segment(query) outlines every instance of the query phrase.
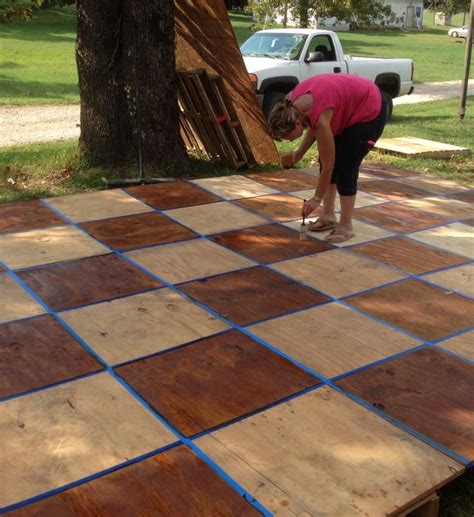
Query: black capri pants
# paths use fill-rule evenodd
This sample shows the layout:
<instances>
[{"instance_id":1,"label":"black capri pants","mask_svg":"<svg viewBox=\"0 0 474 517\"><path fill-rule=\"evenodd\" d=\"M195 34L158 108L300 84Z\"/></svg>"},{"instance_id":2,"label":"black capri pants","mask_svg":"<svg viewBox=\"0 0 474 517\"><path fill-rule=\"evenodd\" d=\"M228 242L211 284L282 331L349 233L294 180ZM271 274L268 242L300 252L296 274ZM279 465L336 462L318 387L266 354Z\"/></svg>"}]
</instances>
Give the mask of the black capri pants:
<instances>
[{"instance_id":1,"label":"black capri pants","mask_svg":"<svg viewBox=\"0 0 474 517\"><path fill-rule=\"evenodd\" d=\"M343 132L335 137L335 163L331 179L331 184L336 184L338 193L343 196L352 196L356 194L357 190L357 183L359 172L359 167L363 159L373 147L376 142L383 132L387 117L388 104L382 92L382 106L379 115L372 121L357 124L343 130Z\"/></svg>"}]
</instances>

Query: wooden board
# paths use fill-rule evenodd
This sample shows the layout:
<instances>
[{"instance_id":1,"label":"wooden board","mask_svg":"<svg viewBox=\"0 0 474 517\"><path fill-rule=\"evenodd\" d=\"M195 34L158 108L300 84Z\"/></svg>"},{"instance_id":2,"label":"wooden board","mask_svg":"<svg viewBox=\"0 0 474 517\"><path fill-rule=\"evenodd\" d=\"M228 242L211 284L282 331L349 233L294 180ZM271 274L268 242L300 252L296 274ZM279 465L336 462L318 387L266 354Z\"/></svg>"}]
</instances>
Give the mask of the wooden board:
<instances>
[{"instance_id":1,"label":"wooden board","mask_svg":"<svg viewBox=\"0 0 474 517\"><path fill-rule=\"evenodd\" d=\"M32 200L5 204L0 207L0 232L13 231L19 231L64 224L64 220L38 200Z\"/></svg>"},{"instance_id":2,"label":"wooden board","mask_svg":"<svg viewBox=\"0 0 474 517\"><path fill-rule=\"evenodd\" d=\"M400 182L388 179L389 180L375 180L363 182L359 186L359 190L367 192L377 196L380 196L390 200L397 201L428 196L430 193L410 185L405 184Z\"/></svg>"},{"instance_id":3,"label":"wooden board","mask_svg":"<svg viewBox=\"0 0 474 517\"><path fill-rule=\"evenodd\" d=\"M428 341L441 338L474 325L474 302L456 294L446 294L445 290L418 280L408 280L348 299L348 303L374 316L412 333Z\"/></svg>"},{"instance_id":4,"label":"wooden board","mask_svg":"<svg viewBox=\"0 0 474 517\"><path fill-rule=\"evenodd\" d=\"M10 277L5 273L0 273L0 323L42 314L46 311L37 301L22 288Z\"/></svg>"},{"instance_id":5,"label":"wooden board","mask_svg":"<svg viewBox=\"0 0 474 517\"><path fill-rule=\"evenodd\" d=\"M253 266L254 263L233 252L204 239L193 239L188 241L169 245L149 248L128 253L127 256L148 270L169 282L175 284L200 278L204 278L247 267Z\"/></svg>"},{"instance_id":6,"label":"wooden board","mask_svg":"<svg viewBox=\"0 0 474 517\"><path fill-rule=\"evenodd\" d=\"M0 506L6 506L62 486L116 465L125 461L176 441L175 436L106 372L95 375L30 395L4 402L0 414L0 434L9 447L0 449L0 487Z\"/></svg>"},{"instance_id":7,"label":"wooden board","mask_svg":"<svg viewBox=\"0 0 474 517\"><path fill-rule=\"evenodd\" d=\"M279 156L268 129L264 116L250 82L225 5L221 0L210 0L206 2L199 0L176 0L175 6L176 48L176 63L178 68L188 70L204 69L208 72L220 75L231 100L257 163L262 164L279 164Z\"/></svg>"},{"instance_id":8,"label":"wooden board","mask_svg":"<svg viewBox=\"0 0 474 517\"><path fill-rule=\"evenodd\" d=\"M325 377L331 378L408 349L418 345L419 341L408 337L380 323L338 304L331 303L251 326L249 330L256 335Z\"/></svg>"},{"instance_id":9,"label":"wooden board","mask_svg":"<svg viewBox=\"0 0 474 517\"><path fill-rule=\"evenodd\" d=\"M300 219L303 204L302 200L290 195L280 194L276 195L270 195L238 200L237 203L242 206L267 216L276 221L282 222Z\"/></svg>"},{"instance_id":10,"label":"wooden board","mask_svg":"<svg viewBox=\"0 0 474 517\"><path fill-rule=\"evenodd\" d=\"M255 517L262 515L236 492L205 463L188 448L184 446L179 446L172 449L99 478L16 511L10 513L10 517L72 517L80 515L90 515L92 510L96 515L120 517L162 515L180 515L191 517L218 515Z\"/></svg>"},{"instance_id":11,"label":"wooden board","mask_svg":"<svg viewBox=\"0 0 474 517\"><path fill-rule=\"evenodd\" d=\"M215 242L245 255L255 260L260 263L266 263L294 258L321 252L333 248L333 246L326 242L314 239L300 240L300 233L281 225L273 224L269 224L243 230L216 235L212 238Z\"/></svg>"},{"instance_id":12,"label":"wooden board","mask_svg":"<svg viewBox=\"0 0 474 517\"><path fill-rule=\"evenodd\" d=\"M113 254L83 259L75 261L22 271L17 274L29 287L45 301L52 310L57 311L71 308L76 306L99 302L160 287L160 283L128 262Z\"/></svg>"},{"instance_id":13,"label":"wooden board","mask_svg":"<svg viewBox=\"0 0 474 517\"><path fill-rule=\"evenodd\" d=\"M439 345L444 348L453 351L474 361L474 330L460 335L450 339L440 342Z\"/></svg>"},{"instance_id":14,"label":"wooden board","mask_svg":"<svg viewBox=\"0 0 474 517\"><path fill-rule=\"evenodd\" d=\"M146 246L173 242L185 239L196 237L196 234L181 225L158 213L147 214L128 216L86 223L80 225L94 237L113 248L120 250L129 250Z\"/></svg>"},{"instance_id":15,"label":"wooden board","mask_svg":"<svg viewBox=\"0 0 474 517\"><path fill-rule=\"evenodd\" d=\"M255 173L247 175L247 177L276 189L285 192L290 192L299 190L312 188L315 189L317 185L317 176L299 171L287 170L282 171Z\"/></svg>"},{"instance_id":16,"label":"wooden board","mask_svg":"<svg viewBox=\"0 0 474 517\"><path fill-rule=\"evenodd\" d=\"M474 365L434 348L426 348L363 371L337 382L339 386L362 398L371 404L423 434L437 441L457 453L470 460L474 460L474 414L472 410L474 387Z\"/></svg>"},{"instance_id":17,"label":"wooden board","mask_svg":"<svg viewBox=\"0 0 474 517\"><path fill-rule=\"evenodd\" d=\"M474 259L474 228L462 223L452 223L447 225L414 233L409 236L415 239L451 252Z\"/></svg>"},{"instance_id":18,"label":"wooden board","mask_svg":"<svg viewBox=\"0 0 474 517\"><path fill-rule=\"evenodd\" d=\"M454 199L434 197L426 197L422 199L411 199L404 202L408 205L419 208L428 212L445 216L451 219L460 219L469 218L474 215L474 210L471 204L460 201Z\"/></svg>"},{"instance_id":19,"label":"wooden board","mask_svg":"<svg viewBox=\"0 0 474 517\"><path fill-rule=\"evenodd\" d=\"M163 210L203 204L219 201L218 197L202 189L195 186L191 183L182 181L134 187L126 189L131 194L153 207Z\"/></svg>"},{"instance_id":20,"label":"wooden board","mask_svg":"<svg viewBox=\"0 0 474 517\"><path fill-rule=\"evenodd\" d=\"M195 180L192 182L221 196L225 199L234 199L251 197L277 193L274 189L270 188L243 176L239 175L231 175L233 176L207 178Z\"/></svg>"},{"instance_id":21,"label":"wooden board","mask_svg":"<svg viewBox=\"0 0 474 517\"><path fill-rule=\"evenodd\" d=\"M325 387L263 412L197 440L197 444L275 515L323 515L340 516L367 515L381 517L392 511L398 510L462 473L464 468L460 464L397 428L339 393Z\"/></svg>"},{"instance_id":22,"label":"wooden board","mask_svg":"<svg viewBox=\"0 0 474 517\"><path fill-rule=\"evenodd\" d=\"M129 364L117 369L117 373L172 425L187 437L247 414L307 388L319 384L319 380L238 331L234 330L163 354Z\"/></svg>"},{"instance_id":23,"label":"wooden board","mask_svg":"<svg viewBox=\"0 0 474 517\"><path fill-rule=\"evenodd\" d=\"M309 286L336 297L342 297L403 278L405 274L376 263L370 260L348 253L344 250L332 250L311 256L293 259L275 264L272 268Z\"/></svg>"},{"instance_id":24,"label":"wooden board","mask_svg":"<svg viewBox=\"0 0 474 517\"><path fill-rule=\"evenodd\" d=\"M311 306L327 301L327 297L311 289L302 286L293 281L263 267L256 267L211 278L204 281L198 281L180 285L180 289L196 300L207 305L216 311L237 324L242 325L278 315L286 312Z\"/></svg>"},{"instance_id":25,"label":"wooden board","mask_svg":"<svg viewBox=\"0 0 474 517\"><path fill-rule=\"evenodd\" d=\"M466 265L432 274L422 277L427 280L435 283L449 290L454 290L460 293L474 298L474 264L472 263Z\"/></svg>"},{"instance_id":26,"label":"wooden board","mask_svg":"<svg viewBox=\"0 0 474 517\"><path fill-rule=\"evenodd\" d=\"M390 154L401 156L411 156L431 158L450 158L454 156L470 155L470 150L466 148L444 143L428 140L412 137L399 137L389 139L381 138L376 142L375 147L378 150Z\"/></svg>"},{"instance_id":27,"label":"wooden board","mask_svg":"<svg viewBox=\"0 0 474 517\"><path fill-rule=\"evenodd\" d=\"M10 323L0 326L0 355L2 359L0 363L0 398L6 397L52 384L102 369L102 365L91 355L50 315Z\"/></svg>"},{"instance_id":28,"label":"wooden board","mask_svg":"<svg viewBox=\"0 0 474 517\"><path fill-rule=\"evenodd\" d=\"M229 326L170 289L164 288L158 290L68 311L61 314L62 318L100 355L110 364L116 364L157 352L226 330Z\"/></svg>"},{"instance_id":29,"label":"wooden board","mask_svg":"<svg viewBox=\"0 0 474 517\"><path fill-rule=\"evenodd\" d=\"M351 251L356 252L391 265L398 267L412 274L419 274L447 267L466 263L468 259L428 245L413 240L405 237L394 237L381 241L371 242L351 247Z\"/></svg>"},{"instance_id":30,"label":"wooden board","mask_svg":"<svg viewBox=\"0 0 474 517\"><path fill-rule=\"evenodd\" d=\"M417 176L416 172L406 169L383 163L364 163L359 170L363 173L368 173L374 176L384 178L397 178L413 176Z\"/></svg>"}]
</instances>

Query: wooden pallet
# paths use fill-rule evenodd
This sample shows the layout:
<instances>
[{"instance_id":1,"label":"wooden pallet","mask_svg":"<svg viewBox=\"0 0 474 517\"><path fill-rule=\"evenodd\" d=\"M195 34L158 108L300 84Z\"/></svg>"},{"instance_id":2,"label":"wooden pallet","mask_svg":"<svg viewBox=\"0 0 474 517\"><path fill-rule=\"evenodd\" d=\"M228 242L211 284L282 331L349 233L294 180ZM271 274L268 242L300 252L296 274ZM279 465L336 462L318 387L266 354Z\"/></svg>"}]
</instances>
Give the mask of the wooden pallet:
<instances>
[{"instance_id":1,"label":"wooden pallet","mask_svg":"<svg viewBox=\"0 0 474 517\"><path fill-rule=\"evenodd\" d=\"M209 75L205 69L189 71L178 70L178 102L180 110L180 128L183 141L187 148L206 155L209 159L234 168L252 167L256 162L230 99L224 87L222 79L217 75Z\"/></svg>"},{"instance_id":2,"label":"wooden pallet","mask_svg":"<svg viewBox=\"0 0 474 517\"><path fill-rule=\"evenodd\" d=\"M410 156L432 158L450 158L455 155L470 155L470 150L466 148L456 146L449 144L411 137L397 137L399 138L383 139L378 140L375 146L376 149L385 153L395 155L407 157Z\"/></svg>"}]
</instances>

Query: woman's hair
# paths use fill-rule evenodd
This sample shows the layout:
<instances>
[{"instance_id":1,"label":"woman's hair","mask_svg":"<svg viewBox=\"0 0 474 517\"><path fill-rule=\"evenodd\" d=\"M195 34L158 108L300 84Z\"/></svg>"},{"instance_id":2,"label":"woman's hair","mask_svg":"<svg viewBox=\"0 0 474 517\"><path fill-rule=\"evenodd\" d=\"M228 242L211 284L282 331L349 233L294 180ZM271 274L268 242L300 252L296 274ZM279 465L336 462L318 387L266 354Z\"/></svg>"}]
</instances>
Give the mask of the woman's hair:
<instances>
[{"instance_id":1,"label":"woman's hair","mask_svg":"<svg viewBox=\"0 0 474 517\"><path fill-rule=\"evenodd\" d=\"M285 99L285 100L274 105L268 117L268 121L272 136L276 140L280 140L295 129L299 113L297 109L289 99Z\"/></svg>"}]
</instances>

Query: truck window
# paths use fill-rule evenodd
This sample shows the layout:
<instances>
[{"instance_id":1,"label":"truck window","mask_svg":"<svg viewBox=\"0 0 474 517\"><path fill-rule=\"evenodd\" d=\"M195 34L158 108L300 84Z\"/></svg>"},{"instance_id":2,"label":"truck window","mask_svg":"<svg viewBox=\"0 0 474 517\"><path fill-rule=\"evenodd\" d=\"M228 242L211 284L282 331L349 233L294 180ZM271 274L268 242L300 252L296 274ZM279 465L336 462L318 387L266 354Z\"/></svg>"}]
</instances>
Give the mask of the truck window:
<instances>
[{"instance_id":1,"label":"truck window","mask_svg":"<svg viewBox=\"0 0 474 517\"><path fill-rule=\"evenodd\" d=\"M315 35L312 39L309 45L306 58L310 52L318 51L323 53L325 57L325 61L336 61L336 55L332 39L329 35Z\"/></svg>"},{"instance_id":2,"label":"truck window","mask_svg":"<svg viewBox=\"0 0 474 517\"><path fill-rule=\"evenodd\" d=\"M241 46L240 50L244 56L260 57L258 56L281 58L291 60L295 60L299 58L301 52L307 37L306 35L296 34L272 33L257 33L252 36Z\"/></svg>"}]
</instances>

